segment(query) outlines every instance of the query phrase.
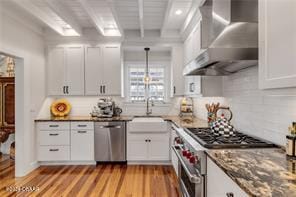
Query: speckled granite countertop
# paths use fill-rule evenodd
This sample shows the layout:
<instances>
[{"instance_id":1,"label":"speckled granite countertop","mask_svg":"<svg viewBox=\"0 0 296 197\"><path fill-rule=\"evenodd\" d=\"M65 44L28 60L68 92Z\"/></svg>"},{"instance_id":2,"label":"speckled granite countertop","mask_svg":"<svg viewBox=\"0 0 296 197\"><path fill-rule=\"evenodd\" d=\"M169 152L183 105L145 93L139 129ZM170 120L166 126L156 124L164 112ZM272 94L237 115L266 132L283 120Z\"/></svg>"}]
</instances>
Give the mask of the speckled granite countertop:
<instances>
[{"instance_id":1,"label":"speckled granite countertop","mask_svg":"<svg viewBox=\"0 0 296 197\"><path fill-rule=\"evenodd\" d=\"M207 155L233 180L247 193L251 196L270 197L296 197L296 161L286 159L285 151L281 149L239 149L229 149L227 150L207 150Z\"/></svg>"},{"instance_id":2,"label":"speckled granite countertop","mask_svg":"<svg viewBox=\"0 0 296 197\"><path fill-rule=\"evenodd\" d=\"M67 117L54 117L37 119L35 120L36 122L55 121L131 121L133 118L133 116L124 116L108 118L99 118L88 116L69 116ZM199 128L208 127L208 125L206 121L198 118L194 118L192 123L185 122L178 116L161 116L164 120L173 122L173 123L179 127L192 128Z\"/></svg>"},{"instance_id":3,"label":"speckled granite countertop","mask_svg":"<svg viewBox=\"0 0 296 197\"><path fill-rule=\"evenodd\" d=\"M207 121L197 118L193 118L193 122L188 123L188 122L183 121L179 116L162 116L163 119L173 122L176 126L186 128L203 128L208 127L208 125Z\"/></svg>"}]
</instances>

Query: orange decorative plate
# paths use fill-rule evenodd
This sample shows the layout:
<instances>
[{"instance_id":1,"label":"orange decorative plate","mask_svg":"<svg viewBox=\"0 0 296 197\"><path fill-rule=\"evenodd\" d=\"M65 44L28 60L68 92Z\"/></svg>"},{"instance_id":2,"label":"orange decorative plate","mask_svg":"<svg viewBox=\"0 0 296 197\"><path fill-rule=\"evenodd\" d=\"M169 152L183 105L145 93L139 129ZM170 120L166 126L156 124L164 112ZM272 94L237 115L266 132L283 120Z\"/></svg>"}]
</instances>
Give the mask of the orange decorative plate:
<instances>
[{"instance_id":1,"label":"orange decorative plate","mask_svg":"<svg viewBox=\"0 0 296 197\"><path fill-rule=\"evenodd\" d=\"M71 106L69 102L65 99L59 99L55 101L54 101L51 106L51 112L53 116L60 117L66 116L70 113L71 109Z\"/></svg>"}]
</instances>

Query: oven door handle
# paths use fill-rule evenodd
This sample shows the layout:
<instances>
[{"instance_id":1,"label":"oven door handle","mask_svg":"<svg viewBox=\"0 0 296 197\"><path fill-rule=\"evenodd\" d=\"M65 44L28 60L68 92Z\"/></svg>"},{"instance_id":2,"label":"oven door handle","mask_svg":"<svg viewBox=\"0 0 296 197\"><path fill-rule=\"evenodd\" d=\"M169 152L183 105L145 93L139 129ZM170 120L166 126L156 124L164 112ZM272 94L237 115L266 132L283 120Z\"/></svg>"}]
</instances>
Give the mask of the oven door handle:
<instances>
[{"instance_id":1,"label":"oven door handle","mask_svg":"<svg viewBox=\"0 0 296 197\"><path fill-rule=\"evenodd\" d=\"M179 153L177 149L173 146L172 147L172 148L177 156L179 161L180 161L181 164L185 171L185 172L189 178L190 182L196 184L197 184L201 183L201 179L200 177L196 175L191 173L186 164L183 160L181 155Z\"/></svg>"}]
</instances>

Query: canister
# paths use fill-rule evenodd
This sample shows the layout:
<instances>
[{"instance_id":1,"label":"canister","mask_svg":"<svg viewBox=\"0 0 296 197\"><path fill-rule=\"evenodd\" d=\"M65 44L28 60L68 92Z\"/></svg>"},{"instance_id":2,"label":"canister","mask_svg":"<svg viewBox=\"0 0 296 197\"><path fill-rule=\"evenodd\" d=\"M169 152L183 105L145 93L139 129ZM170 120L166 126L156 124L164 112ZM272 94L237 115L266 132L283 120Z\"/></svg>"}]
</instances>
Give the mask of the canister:
<instances>
[{"instance_id":1,"label":"canister","mask_svg":"<svg viewBox=\"0 0 296 197\"><path fill-rule=\"evenodd\" d=\"M286 154L289 156L295 156L295 137L293 136L287 135L286 138L287 139L286 146Z\"/></svg>"}]
</instances>

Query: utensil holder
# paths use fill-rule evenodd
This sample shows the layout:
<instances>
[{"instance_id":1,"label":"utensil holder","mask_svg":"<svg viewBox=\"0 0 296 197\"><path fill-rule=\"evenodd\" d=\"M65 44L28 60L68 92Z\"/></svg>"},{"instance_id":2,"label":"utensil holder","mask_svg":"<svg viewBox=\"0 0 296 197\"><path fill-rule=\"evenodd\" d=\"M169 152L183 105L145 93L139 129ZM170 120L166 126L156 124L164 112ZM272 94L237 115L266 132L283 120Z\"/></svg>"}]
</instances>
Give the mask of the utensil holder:
<instances>
[{"instance_id":1,"label":"utensil holder","mask_svg":"<svg viewBox=\"0 0 296 197\"><path fill-rule=\"evenodd\" d=\"M216 120L216 113L212 112L208 112L207 116L208 124L210 127L211 127Z\"/></svg>"}]
</instances>

